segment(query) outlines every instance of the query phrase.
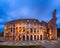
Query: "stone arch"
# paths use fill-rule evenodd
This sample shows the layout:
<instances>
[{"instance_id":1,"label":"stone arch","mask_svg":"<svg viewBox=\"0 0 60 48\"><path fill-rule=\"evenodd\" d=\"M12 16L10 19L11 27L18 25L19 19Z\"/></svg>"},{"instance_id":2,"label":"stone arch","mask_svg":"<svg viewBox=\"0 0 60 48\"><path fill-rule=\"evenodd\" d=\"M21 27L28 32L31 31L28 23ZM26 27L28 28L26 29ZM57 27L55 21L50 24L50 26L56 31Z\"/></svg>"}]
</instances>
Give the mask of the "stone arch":
<instances>
[{"instance_id":1,"label":"stone arch","mask_svg":"<svg viewBox=\"0 0 60 48\"><path fill-rule=\"evenodd\" d=\"M29 40L29 36L27 34L26 38L27 37L26 39Z\"/></svg>"},{"instance_id":2,"label":"stone arch","mask_svg":"<svg viewBox=\"0 0 60 48\"><path fill-rule=\"evenodd\" d=\"M42 35L40 35L40 40L42 40Z\"/></svg>"},{"instance_id":3,"label":"stone arch","mask_svg":"<svg viewBox=\"0 0 60 48\"><path fill-rule=\"evenodd\" d=\"M30 40L33 40L33 36L31 34L30 36Z\"/></svg>"},{"instance_id":4,"label":"stone arch","mask_svg":"<svg viewBox=\"0 0 60 48\"><path fill-rule=\"evenodd\" d=\"M39 40L39 35L37 35L37 40Z\"/></svg>"},{"instance_id":5,"label":"stone arch","mask_svg":"<svg viewBox=\"0 0 60 48\"><path fill-rule=\"evenodd\" d=\"M25 35L23 35L23 42L25 39Z\"/></svg>"},{"instance_id":6,"label":"stone arch","mask_svg":"<svg viewBox=\"0 0 60 48\"><path fill-rule=\"evenodd\" d=\"M36 35L34 35L34 40L36 40Z\"/></svg>"}]
</instances>

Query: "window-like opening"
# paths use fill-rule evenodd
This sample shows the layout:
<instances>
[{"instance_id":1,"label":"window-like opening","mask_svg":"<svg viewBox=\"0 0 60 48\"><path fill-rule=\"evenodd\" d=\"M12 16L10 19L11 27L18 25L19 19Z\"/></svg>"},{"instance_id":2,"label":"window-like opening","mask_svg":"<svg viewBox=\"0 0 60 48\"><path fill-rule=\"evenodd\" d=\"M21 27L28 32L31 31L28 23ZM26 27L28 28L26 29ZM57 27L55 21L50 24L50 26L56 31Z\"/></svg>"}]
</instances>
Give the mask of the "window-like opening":
<instances>
[{"instance_id":1,"label":"window-like opening","mask_svg":"<svg viewBox=\"0 0 60 48\"><path fill-rule=\"evenodd\" d=\"M33 29L31 27L30 30L31 34L33 31Z\"/></svg>"}]
</instances>

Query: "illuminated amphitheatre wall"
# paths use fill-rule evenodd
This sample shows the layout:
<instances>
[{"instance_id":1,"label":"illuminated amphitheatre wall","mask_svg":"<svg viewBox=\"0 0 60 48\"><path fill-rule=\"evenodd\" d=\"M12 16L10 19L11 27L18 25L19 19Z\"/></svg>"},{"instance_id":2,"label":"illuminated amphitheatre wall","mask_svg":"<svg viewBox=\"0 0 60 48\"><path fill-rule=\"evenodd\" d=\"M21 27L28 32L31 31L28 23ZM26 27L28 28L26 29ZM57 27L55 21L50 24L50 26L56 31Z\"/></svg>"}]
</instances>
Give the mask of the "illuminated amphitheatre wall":
<instances>
[{"instance_id":1,"label":"illuminated amphitheatre wall","mask_svg":"<svg viewBox=\"0 0 60 48\"><path fill-rule=\"evenodd\" d=\"M14 21L11 21L5 24L5 26L4 26L4 38L5 40L20 40L20 41L30 41L30 40L47 40L47 39L57 39L56 18L55 18L55 13L54 13L53 20L52 20L47 23L43 21L39 22L37 19L19 19L19 20L14 20ZM53 24L54 26L51 25ZM55 11L54 11L55 12ZM52 35L53 35L53 36Z\"/></svg>"}]
</instances>

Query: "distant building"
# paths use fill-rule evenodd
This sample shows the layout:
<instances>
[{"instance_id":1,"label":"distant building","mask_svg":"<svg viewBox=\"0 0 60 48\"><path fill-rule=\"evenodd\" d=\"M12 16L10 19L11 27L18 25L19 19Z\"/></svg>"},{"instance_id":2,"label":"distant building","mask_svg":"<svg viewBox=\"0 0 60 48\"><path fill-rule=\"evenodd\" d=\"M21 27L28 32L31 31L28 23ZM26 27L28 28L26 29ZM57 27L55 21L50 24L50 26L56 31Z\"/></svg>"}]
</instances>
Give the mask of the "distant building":
<instances>
[{"instance_id":1,"label":"distant building","mask_svg":"<svg viewBox=\"0 0 60 48\"><path fill-rule=\"evenodd\" d=\"M53 39L57 39L57 34L56 21L56 10L53 11L53 16L51 20L47 23L44 21L39 22L37 19L22 19L11 21L5 24L4 29L4 36L5 40L21 40L25 41L32 40L42 40Z\"/></svg>"}]
</instances>

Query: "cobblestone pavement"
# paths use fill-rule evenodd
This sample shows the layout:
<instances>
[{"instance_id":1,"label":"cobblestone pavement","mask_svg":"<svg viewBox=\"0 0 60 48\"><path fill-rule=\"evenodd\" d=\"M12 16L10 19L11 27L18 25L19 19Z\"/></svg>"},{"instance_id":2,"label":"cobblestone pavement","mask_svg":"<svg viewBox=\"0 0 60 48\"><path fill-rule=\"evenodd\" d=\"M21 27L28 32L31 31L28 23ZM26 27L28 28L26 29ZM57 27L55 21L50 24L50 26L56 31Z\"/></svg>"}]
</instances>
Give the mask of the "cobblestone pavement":
<instances>
[{"instance_id":1,"label":"cobblestone pavement","mask_svg":"<svg viewBox=\"0 0 60 48\"><path fill-rule=\"evenodd\" d=\"M23 46L36 45L41 45L47 48L60 48L60 42L55 40L50 40L52 41L46 40L42 40L38 41L8 41L0 42L0 45L4 45L15 46Z\"/></svg>"}]
</instances>

